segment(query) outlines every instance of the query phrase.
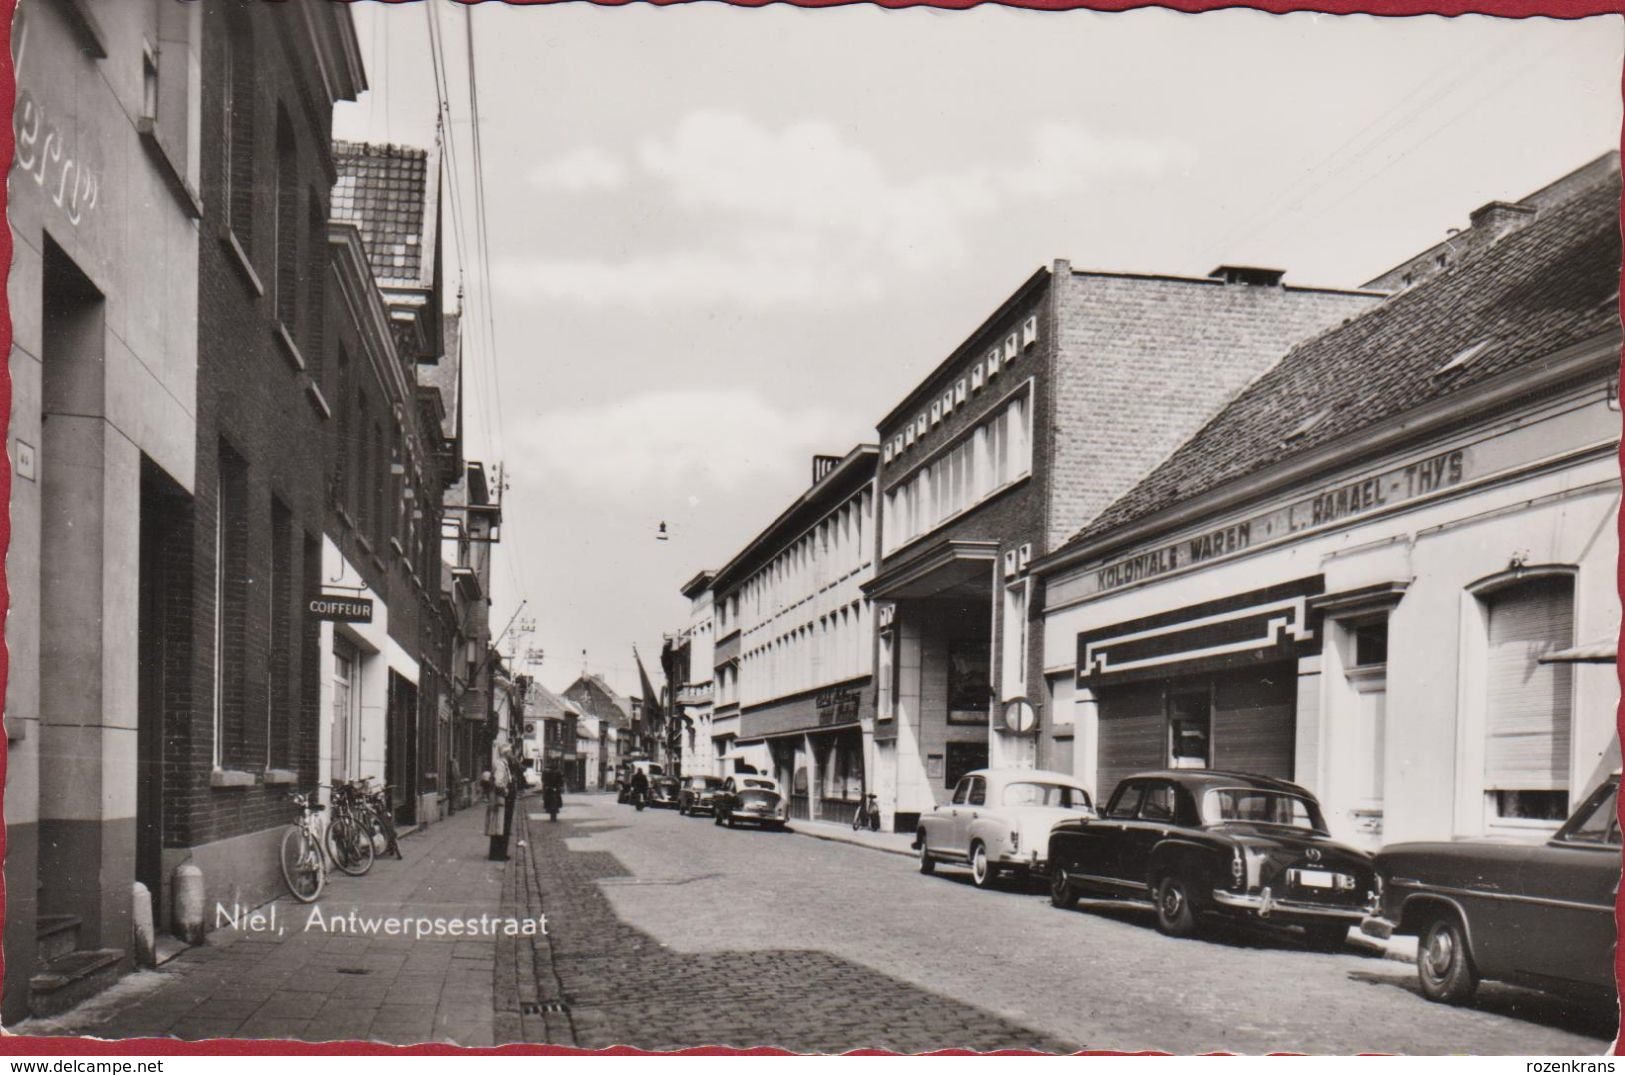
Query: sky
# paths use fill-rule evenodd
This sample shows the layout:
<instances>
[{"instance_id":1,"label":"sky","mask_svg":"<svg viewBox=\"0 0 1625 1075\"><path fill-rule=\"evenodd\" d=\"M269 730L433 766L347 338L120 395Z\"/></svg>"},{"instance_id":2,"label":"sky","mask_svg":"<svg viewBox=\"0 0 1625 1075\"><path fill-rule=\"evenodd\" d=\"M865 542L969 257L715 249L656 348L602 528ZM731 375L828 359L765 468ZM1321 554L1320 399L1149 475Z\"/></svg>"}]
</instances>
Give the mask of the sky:
<instances>
[{"instance_id":1,"label":"sky","mask_svg":"<svg viewBox=\"0 0 1625 1075\"><path fill-rule=\"evenodd\" d=\"M437 136L433 19L450 118L447 267L464 292L467 457L504 468L504 530L493 576L494 623L535 624L501 646L543 655L529 670L558 690L587 667L636 694L635 645L658 686L660 638L689 621L681 583L727 561L809 484L811 459L875 439L874 424L1036 269L1064 257L1075 267L1202 276L1221 263L1283 267L1289 283L1355 287L1441 238L1487 200L1515 200L1620 143L1622 21L1297 15L908 10L561 4L525 7L431 3L352 6L370 90L335 113L335 137L431 147Z\"/></svg>"}]
</instances>

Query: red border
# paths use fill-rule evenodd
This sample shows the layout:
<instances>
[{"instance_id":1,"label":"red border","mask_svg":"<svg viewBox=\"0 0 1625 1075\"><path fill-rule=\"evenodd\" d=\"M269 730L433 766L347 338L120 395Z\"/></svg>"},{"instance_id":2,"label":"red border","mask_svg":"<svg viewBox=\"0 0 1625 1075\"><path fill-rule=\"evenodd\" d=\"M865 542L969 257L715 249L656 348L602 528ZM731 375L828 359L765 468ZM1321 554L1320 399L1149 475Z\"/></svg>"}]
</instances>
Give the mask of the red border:
<instances>
[{"instance_id":1,"label":"red border","mask_svg":"<svg viewBox=\"0 0 1625 1075\"><path fill-rule=\"evenodd\" d=\"M920 7L961 10L989 3L1004 7L1051 11L1087 9L1106 13L1155 7L1185 13L1246 8L1273 14L1300 12L1393 16L1478 14L1510 18L1548 17L1570 19L1609 14L1625 14L1625 0L1374 0L1251 0L1245 4L1229 0L869 0L725 0L736 6L754 8L775 5L820 8L865 3L892 9ZM310 1043L221 1039L190 1043L164 1037L114 1040L6 1035L0 1038L0 1055L91 1056L125 1055L448 1056L799 1056L776 1048L699 1047L666 1054L627 1047L594 1050L542 1045L511 1045L487 1049L468 1049L442 1044L394 1046L357 1042ZM8 115L14 107L15 88L10 48L0 51L0 105ZM619 7L630 3L675 4L693 0L499 0L514 5L587 2ZM12 332L8 293L0 298L0 351L10 355ZM963 1049L942 1049L926 1056L1038 1056L1047 1054L1029 1050L1001 1050L985 1054ZM9 450L0 460L0 501L9 506L12 479ZM8 363L0 372L0 405L9 416L12 388ZM0 228L0 264L11 265L12 240L10 226ZM10 162L14 150L12 125L0 129L0 158ZM0 0L0 12L8 41L17 0ZM1166 1053L1085 1050L1079 1056L1157 1056ZM0 698L9 673L9 650L0 644ZM0 547L9 550L10 511L0 514ZM1616 982L1625 983L1625 944L1616 946ZM0 601L9 609L6 562L0 559ZM1616 591L1625 592L1625 555L1616 562ZM1616 903L1616 930L1625 937L1625 898ZM864 1056L896 1055L884 1050L858 1049L843 1055ZM1625 738L1625 702L1616 713L1616 730ZM0 787L5 781L7 751L0 749ZM0 873L0 922L5 908L4 876ZM1616 1055L1625 1055L1625 1033L1616 1038ZM1622 549L1625 545L1625 516L1618 521ZM0 857L6 850L5 831L0 825ZM1625 445L1622 441L1618 458L1625 469ZM457 0L470 6L493 0ZM391 5L419 0L377 0ZM1625 99L1625 74L1622 70L1622 95Z\"/></svg>"}]
</instances>

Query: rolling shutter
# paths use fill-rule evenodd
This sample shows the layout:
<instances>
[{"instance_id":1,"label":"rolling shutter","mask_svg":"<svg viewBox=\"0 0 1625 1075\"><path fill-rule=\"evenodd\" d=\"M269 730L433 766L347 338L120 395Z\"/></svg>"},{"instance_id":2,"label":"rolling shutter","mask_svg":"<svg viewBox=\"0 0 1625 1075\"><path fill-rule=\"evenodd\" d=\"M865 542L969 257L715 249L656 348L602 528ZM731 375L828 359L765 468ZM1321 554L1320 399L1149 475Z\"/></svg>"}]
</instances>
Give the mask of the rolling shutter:
<instances>
[{"instance_id":1,"label":"rolling shutter","mask_svg":"<svg viewBox=\"0 0 1625 1075\"><path fill-rule=\"evenodd\" d=\"M1214 768L1288 779L1294 778L1295 738L1296 668L1291 664L1274 664L1240 673L1215 677L1214 686L1211 763Z\"/></svg>"},{"instance_id":2,"label":"rolling shutter","mask_svg":"<svg viewBox=\"0 0 1625 1075\"><path fill-rule=\"evenodd\" d=\"M1566 664L1539 664L1537 657L1573 644L1573 580L1568 577L1539 577L1499 590L1485 599L1488 627L1485 784L1487 790L1564 790L1568 787L1573 668Z\"/></svg>"},{"instance_id":3,"label":"rolling shutter","mask_svg":"<svg viewBox=\"0 0 1625 1075\"><path fill-rule=\"evenodd\" d=\"M1119 781L1137 772L1165 767L1167 760L1167 735L1162 684L1154 682L1122 686L1102 691L1099 698L1098 778L1094 786L1096 798L1101 802L1107 802Z\"/></svg>"}]
</instances>

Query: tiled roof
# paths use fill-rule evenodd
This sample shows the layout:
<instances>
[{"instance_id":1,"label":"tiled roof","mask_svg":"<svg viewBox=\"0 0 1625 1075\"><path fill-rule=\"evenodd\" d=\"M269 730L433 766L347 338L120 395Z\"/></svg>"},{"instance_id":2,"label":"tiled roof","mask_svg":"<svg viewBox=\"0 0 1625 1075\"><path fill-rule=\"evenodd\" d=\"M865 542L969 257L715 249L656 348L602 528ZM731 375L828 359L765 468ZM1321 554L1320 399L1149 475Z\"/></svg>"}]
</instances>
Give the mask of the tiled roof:
<instances>
[{"instance_id":1,"label":"tiled roof","mask_svg":"<svg viewBox=\"0 0 1625 1075\"><path fill-rule=\"evenodd\" d=\"M1239 394L1219 414L1130 491L1099 514L1067 544L1096 539L1131 522L1423 404L1618 328L1617 301L1621 259L1619 174L1615 172L1583 194L1542 214L1480 255L1389 299L1354 319L1304 342ZM1458 369L1441 375L1440 369L1478 344L1486 345Z\"/></svg>"},{"instance_id":2,"label":"tiled roof","mask_svg":"<svg viewBox=\"0 0 1625 1075\"><path fill-rule=\"evenodd\" d=\"M382 284L410 287L427 286L432 276L432 236L426 231L426 216L431 184L436 180L427 150L404 146L341 142L333 144L338 178L331 195L332 218L356 225L375 276Z\"/></svg>"},{"instance_id":3,"label":"tiled roof","mask_svg":"<svg viewBox=\"0 0 1625 1075\"><path fill-rule=\"evenodd\" d=\"M526 708L529 713L542 718L560 718L570 714L579 715L581 711L576 705L553 693L538 682L532 681Z\"/></svg>"}]
</instances>

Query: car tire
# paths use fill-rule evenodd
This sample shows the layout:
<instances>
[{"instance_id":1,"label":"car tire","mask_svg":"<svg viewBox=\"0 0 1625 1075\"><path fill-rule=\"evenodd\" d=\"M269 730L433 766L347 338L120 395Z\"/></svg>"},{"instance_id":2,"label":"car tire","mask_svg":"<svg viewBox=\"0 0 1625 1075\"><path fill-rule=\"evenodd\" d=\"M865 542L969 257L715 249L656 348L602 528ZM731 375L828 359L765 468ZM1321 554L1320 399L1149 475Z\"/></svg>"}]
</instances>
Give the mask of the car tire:
<instances>
[{"instance_id":1,"label":"car tire","mask_svg":"<svg viewBox=\"0 0 1625 1075\"><path fill-rule=\"evenodd\" d=\"M1053 906L1057 908L1070 910L1075 908L1079 897L1070 880L1063 869L1057 866L1052 868L1050 882L1050 900Z\"/></svg>"},{"instance_id":2,"label":"car tire","mask_svg":"<svg viewBox=\"0 0 1625 1075\"><path fill-rule=\"evenodd\" d=\"M1190 885L1175 873L1161 875L1154 886L1157 926L1160 931L1169 936L1186 937L1194 935L1197 931L1196 912L1190 898Z\"/></svg>"},{"instance_id":3,"label":"car tire","mask_svg":"<svg viewBox=\"0 0 1625 1075\"><path fill-rule=\"evenodd\" d=\"M984 844L978 842L973 844L970 850L971 871L973 884L980 889L986 889L995 886L1000 872L998 865L990 860Z\"/></svg>"},{"instance_id":4,"label":"car tire","mask_svg":"<svg viewBox=\"0 0 1625 1075\"><path fill-rule=\"evenodd\" d=\"M930 875L934 873L936 864L928 850L924 833L918 834L918 847L919 851L918 860L920 873L924 875Z\"/></svg>"},{"instance_id":5,"label":"car tire","mask_svg":"<svg viewBox=\"0 0 1625 1075\"><path fill-rule=\"evenodd\" d=\"M1417 955L1418 981L1423 994L1430 1000L1450 1004L1462 1004L1471 998L1478 984L1478 976L1471 957L1465 931L1455 913L1444 913L1429 923L1420 936Z\"/></svg>"}]
</instances>

